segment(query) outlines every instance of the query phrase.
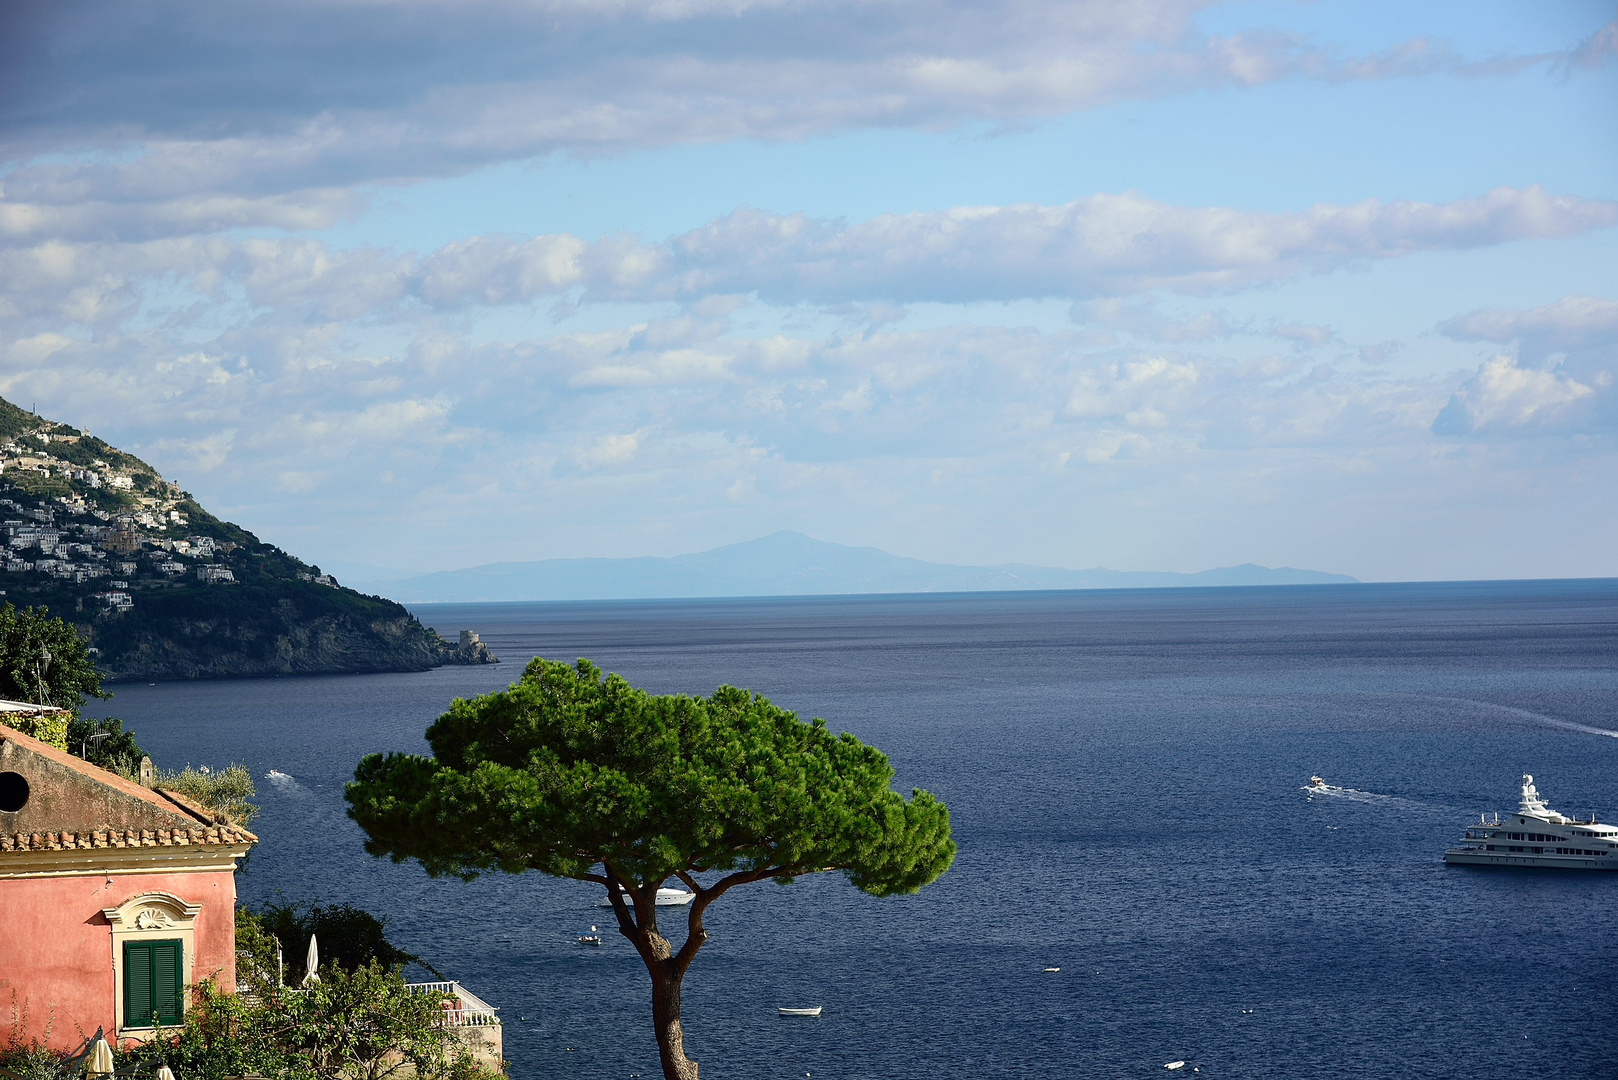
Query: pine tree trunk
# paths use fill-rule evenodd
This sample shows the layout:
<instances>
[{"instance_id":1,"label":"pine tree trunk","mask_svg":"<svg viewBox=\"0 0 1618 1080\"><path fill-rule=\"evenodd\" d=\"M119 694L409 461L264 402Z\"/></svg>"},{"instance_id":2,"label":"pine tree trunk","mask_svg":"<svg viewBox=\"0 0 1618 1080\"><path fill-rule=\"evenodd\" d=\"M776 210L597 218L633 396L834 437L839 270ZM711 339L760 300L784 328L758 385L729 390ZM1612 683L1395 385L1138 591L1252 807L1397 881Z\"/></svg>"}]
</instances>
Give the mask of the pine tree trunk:
<instances>
[{"instance_id":1,"label":"pine tree trunk","mask_svg":"<svg viewBox=\"0 0 1618 1080\"><path fill-rule=\"evenodd\" d=\"M683 1032L681 1022L681 989L682 977L673 970L673 964L665 959L652 968L653 992L653 1017L665 1080L698 1080L698 1064L686 1057L683 1046Z\"/></svg>"}]
</instances>

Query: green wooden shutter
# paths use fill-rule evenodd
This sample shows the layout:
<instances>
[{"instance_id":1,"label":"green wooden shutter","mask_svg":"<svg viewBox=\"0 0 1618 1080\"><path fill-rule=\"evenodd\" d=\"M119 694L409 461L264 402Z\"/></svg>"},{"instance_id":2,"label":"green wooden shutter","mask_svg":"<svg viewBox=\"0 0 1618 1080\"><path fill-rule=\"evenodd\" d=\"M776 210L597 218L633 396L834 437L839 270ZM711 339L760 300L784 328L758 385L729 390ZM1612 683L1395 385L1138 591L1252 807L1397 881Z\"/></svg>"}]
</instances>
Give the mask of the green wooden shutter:
<instances>
[{"instance_id":1,"label":"green wooden shutter","mask_svg":"<svg viewBox=\"0 0 1618 1080\"><path fill-rule=\"evenodd\" d=\"M179 1024L182 1014L183 992L182 943L178 941L137 941L124 944L124 1027L134 1027Z\"/></svg>"},{"instance_id":2,"label":"green wooden shutter","mask_svg":"<svg viewBox=\"0 0 1618 1080\"><path fill-rule=\"evenodd\" d=\"M145 1027L151 1025L153 1013L153 942L127 942L124 947L124 1026L129 1027Z\"/></svg>"},{"instance_id":3,"label":"green wooden shutter","mask_svg":"<svg viewBox=\"0 0 1618 1080\"><path fill-rule=\"evenodd\" d=\"M177 941L154 942L154 994L153 1011L158 1023L171 1025L180 1023L182 1000L181 943Z\"/></svg>"}]
</instances>

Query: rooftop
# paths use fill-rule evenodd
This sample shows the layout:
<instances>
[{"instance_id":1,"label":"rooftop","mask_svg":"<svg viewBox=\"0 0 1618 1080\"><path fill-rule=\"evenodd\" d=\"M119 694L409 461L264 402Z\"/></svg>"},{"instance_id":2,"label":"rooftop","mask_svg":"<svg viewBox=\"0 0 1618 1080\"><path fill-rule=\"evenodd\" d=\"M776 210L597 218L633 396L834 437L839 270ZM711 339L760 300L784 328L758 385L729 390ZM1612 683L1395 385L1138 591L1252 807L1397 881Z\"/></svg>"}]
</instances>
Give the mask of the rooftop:
<instances>
[{"instance_id":1,"label":"rooftop","mask_svg":"<svg viewBox=\"0 0 1618 1080\"><path fill-rule=\"evenodd\" d=\"M0 816L6 828L0 835L0 852L255 843L258 837L224 817L168 789L149 788L65 752L0 723L0 771L22 772L27 782L24 806Z\"/></svg>"}]
</instances>

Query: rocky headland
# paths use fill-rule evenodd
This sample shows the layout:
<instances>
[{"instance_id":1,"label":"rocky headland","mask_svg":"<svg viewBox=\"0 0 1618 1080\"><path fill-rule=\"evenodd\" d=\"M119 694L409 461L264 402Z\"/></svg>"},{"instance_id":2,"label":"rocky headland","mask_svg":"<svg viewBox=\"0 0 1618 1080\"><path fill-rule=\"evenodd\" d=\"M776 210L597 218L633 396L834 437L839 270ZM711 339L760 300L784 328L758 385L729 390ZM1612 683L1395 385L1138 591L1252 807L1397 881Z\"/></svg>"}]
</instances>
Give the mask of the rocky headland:
<instances>
[{"instance_id":1,"label":"rocky headland","mask_svg":"<svg viewBox=\"0 0 1618 1080\"><path fill-rule=\"evenodd\" d=\"M395 601L345 588L331 576L211 513L146 463L74 427L46 420L0 399L0 587L5 602L44 607L72 621L93 647L98 665L109 680L149 680L355 672L420 671L443 665L498 662L474 633L448 642Z\"/></svg>"}]
</instances>

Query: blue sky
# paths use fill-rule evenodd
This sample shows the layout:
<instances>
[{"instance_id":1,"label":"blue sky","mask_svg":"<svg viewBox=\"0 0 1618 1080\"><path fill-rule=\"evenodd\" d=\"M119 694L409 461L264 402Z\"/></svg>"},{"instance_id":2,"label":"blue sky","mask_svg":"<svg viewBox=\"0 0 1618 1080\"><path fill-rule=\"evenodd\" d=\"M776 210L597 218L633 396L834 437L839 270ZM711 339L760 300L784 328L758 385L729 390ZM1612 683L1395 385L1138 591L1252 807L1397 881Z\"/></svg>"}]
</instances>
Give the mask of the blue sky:
<instances>
[{"instance_id":1,"label":"blue sky","mask_svg":"<svg viewBox=\"0 0 1618 1080\"><path fill-rule=\"evenodd\" d=\"M232 5L12 4L0 54L0 393L138 452L213 508L311 560L426 570L556 556L677 554L786 529L939 561L1187 570L1254 560L1388 579L1618 575L1618 472L1618 12L1611 3L1296 3L697 0L354 2Z\"/></svg>"}]
</instances>

